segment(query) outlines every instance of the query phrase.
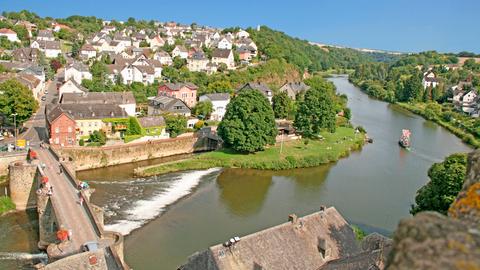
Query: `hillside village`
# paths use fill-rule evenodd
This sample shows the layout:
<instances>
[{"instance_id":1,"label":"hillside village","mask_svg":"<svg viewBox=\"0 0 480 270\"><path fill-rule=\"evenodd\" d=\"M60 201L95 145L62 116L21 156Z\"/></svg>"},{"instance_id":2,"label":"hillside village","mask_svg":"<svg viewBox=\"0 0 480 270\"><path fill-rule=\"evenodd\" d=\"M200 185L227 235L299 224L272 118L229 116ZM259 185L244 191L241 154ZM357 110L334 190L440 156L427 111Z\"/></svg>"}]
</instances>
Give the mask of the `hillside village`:
<instances>
[{"instance_id":1,"label":"hillside village","mask_svg":"<svg viewBox=\"0 0 480 270\"><path fill-rule=\"evenodd\" d=\"M255 81L240 85L227 87L208 93L198 94L199 87L190 81L173 81L163 73L165 69L203 73L209 75L260 65L266 60L258 51L257 45L250 37L250 33L240 28L224 29L170 22L166 23L155 22L153 27L145 29L130 26L120 27L124 22L103 21L101 30L85 36L69 26L53 21L43 30L33 23L25 20L15 20L1 16L0 21L12 28L0 28L0 39L7 44L0 52L1 58L0 64L4 71L0 76L0 83L13 78L31 90L34 98L41 104L46 103L45 110L48 134L51 144L64 147L73 146L115 144L141 140L163 139L176 136L184 132L193 131L208 125L215 125L222 120L229 102L236 92L247 89L260 91L272 103L273 93L284 92L292 99L310 88L301 81L287 81L278 89L271 89L269 85ZM119 91L105 92L92 89L88 86L99 81L106 85L127 86ZM150 89L150 95L141 101L128 89L141 86ZM67 32L83 42L74 45L60 37ZM172 135L167 125L178 120L184 125ZM49 87L56 87L58 94L52 102L46 101ZM26 30L21 37L13 29ZM197 109L207 106L207 111ZM103 70L100 75L97 69Z\"/></svg>"}]
</instances>

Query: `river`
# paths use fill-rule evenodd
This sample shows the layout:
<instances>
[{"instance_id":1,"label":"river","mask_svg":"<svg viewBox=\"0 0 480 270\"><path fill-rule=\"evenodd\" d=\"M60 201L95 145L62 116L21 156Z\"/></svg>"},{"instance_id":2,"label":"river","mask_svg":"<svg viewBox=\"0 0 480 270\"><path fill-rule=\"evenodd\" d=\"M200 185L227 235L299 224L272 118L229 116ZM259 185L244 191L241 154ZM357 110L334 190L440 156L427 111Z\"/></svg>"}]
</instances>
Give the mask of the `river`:
<instances>
[{"instance_id":1,"label":"river","mask_svg":"<svg viewBox=\"0 0 480 270\"><path fill-rule=\"evenodd\" d=\"M410 205L414 202L415 192L428 181L427 172L432 163L441 161L450 154L472 150L452 134L437 125L398 107L370 98L349 82L346 77L339 76L329 79L337 86L337 91L348 96L348 104L353 113L352 124L364 127L375 141L337 163L311 168L276 172L232 169L225 170L217 169L169 174L145 179L131 177L132 165L87 171L78 173L79 178L88 180L96 190L91 200L105 209L107 228L119 230L126 234L125 243L126 260L133 269L175 269L193 253L207 248L211 245L223 242L233 236L242 236L287 221L288 214L295 213L303 215L317 211L321 205L335 206L348 221L358 225L369 232L375 231L388 235L394 230L400 219L409 216ZM397 141L403 128L412 130L412 150L407 151L398 147ZM8 249L10 236L0 232L0 242L3 250ZM0 219L0 228L12 222L19 215L11 215ZM15 235L29 229L16 228ZM17 247L14 251L28 251Z\"/></svg>"}]
</instances>

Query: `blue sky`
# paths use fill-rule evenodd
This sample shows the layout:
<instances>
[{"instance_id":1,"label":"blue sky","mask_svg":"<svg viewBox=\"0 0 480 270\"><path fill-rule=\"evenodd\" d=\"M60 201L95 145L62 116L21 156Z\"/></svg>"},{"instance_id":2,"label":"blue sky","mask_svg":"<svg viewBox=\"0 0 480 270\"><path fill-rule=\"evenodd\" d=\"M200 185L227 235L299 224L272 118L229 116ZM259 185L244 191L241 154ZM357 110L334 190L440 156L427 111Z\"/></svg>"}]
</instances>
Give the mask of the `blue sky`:
<instances>
[{"instance_id":1,"label":"blue sky","mask_svg":"<svg viewBox=\"0 0 480 270\"><path fill-rule=\"evenodd\" d=\"M135 0L126 1L122 0L0 0L0 11L17 11L25 9L35 12L41 16L66 17L73 15L93 15L108 19L126 20L129 16L138 19L156 19L162 21L178 21L184 23L198 22L198 24L222 27L233 26L247 26L266 25L272 28L283 31L293 36L317 42L363 48L369 48L411 52L430 50L446 52L472 51L480 54L480 0L328 0L296 0L292 1L278 0L209 1Z\"/></svg>"}]
</instances>

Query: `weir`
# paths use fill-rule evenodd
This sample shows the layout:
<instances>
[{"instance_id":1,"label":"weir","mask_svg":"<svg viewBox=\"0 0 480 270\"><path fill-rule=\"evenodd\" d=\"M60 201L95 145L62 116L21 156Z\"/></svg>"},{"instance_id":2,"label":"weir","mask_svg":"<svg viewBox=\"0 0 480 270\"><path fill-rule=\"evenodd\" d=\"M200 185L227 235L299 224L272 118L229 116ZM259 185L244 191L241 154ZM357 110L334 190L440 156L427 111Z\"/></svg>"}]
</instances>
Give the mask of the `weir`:
<instances>
[{"instance_id":1,"label":"weir","mask_svg":"<svg viewBox=\"0 0 480 270\"><path fill-rule=\"evenodd\" d=\"M18 210L24 210L28 208L36 207L39 219L39 248L45 250L49 262L41 266L45 269L70 269L72 265L76 265L75 269L130 269L124 260L123 247L123 236L117 232L104 231L103 210L90 202L90 196L93 190L87 189L77 190L80 182L76 179L74 164L60 158L54 149L41 147L31 149L39 156L32 160L16 161L9 164L10 191L12 200L16 205ZM71 233L68 240L58 236L61 231ZM5 258L19 259L17 255L3 254ZM23 254L22 258L38 259L37 256ZM88 249L84 248L86 243L95 243Z\"/></svg>"}]
</instances>

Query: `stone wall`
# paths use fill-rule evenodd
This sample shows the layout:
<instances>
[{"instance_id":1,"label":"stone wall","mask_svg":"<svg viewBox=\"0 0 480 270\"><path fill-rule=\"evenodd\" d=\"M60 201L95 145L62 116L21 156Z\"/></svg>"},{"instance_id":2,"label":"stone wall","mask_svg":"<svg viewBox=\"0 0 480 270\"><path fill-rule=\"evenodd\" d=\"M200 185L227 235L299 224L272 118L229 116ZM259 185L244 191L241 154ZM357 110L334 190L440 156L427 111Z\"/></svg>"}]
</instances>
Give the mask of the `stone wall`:
<instances>
[{"instance_id":1,"label":"stone wall","mask_svg":"<svg viewBox=\"0 0 480 270\"><path fill-rule=\"evenodd\" d=\"M23 152L4 153L0 153L0 176L8 175L8 168L11 163L17 161L21 161L26 160L27 152L25 151L21 151Z\"/></svg>"},{"instance_id":2,"label":"stone wall","mask_svg":"<svg viewBox=\"0 0 480 270\"><path fill-rule=\"evenodd\" d=\"M165 140L127 144L115 146L97 147L73 147L55 148L55 150L62 158L73 160L75 163L76 170L83 170L110 166L157 158L208 150L207 140L200 140L195 136L189 135L187 136Z\"/></svg>"},{"instance_id":3,"label":"stone wall","mask_svg":"<svg viewBox=\"0 0 480 270\"><path fill-rule=\"evenodd\" d=\"M480 269L480 149L469 155L467 174L463 187L456 200L450 207L448 217L435 212L421 212L413 217L402 220L395 233L394 240L394 248L390 254L387 269L391 270L414 269Z\"/></svg>"},{"instance_id":4,"label":"stone wall","mask_svg":"<svg viewBox=\"0 0 480 270\"><path fill-rule=\"evenodd\" d=\"M10 164L9 169L9 182L10 196L12 200L15 204L17 210L24 210L27 208L36 206L36 188L35 182L37 174L37 165L23 161L17 161Z\"/></svg>"}]
</instances>

